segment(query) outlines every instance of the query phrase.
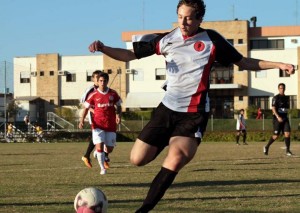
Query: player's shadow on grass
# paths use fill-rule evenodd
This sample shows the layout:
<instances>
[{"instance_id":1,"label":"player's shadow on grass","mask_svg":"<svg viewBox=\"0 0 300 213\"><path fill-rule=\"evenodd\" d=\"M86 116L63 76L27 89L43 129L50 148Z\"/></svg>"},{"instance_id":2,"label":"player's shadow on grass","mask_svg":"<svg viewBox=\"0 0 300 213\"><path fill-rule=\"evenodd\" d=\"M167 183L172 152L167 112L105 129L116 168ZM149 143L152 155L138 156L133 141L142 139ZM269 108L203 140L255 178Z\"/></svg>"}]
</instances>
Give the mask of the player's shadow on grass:
<instances>
[{"instance_id":1,"label":"player's shadow on grass","mask_svg":"<svg viewBox=\"0 0 300 213\"><path fill-rule=\"evenodd\" d=\"M260 184L274 184L278 183L282 184L295 183L300 183L300 180L285 180L281 179L277 180L267 179L269 180L246 180L226 181L198 181L188 182L176 183L172 184L172 188L190 187L207 186L223 186L234 185L239 186L237 185ZM148 183L127 183L107 184L102 184L98 186L97 185L94 187L101 187L105 186L116 187L122 187L126 188L126 187L130 188L135 187L141 187L141 188L145 187L149 187L150 183L146 182Z\"/></svg>"},{"instance_id":2,"label":"player's shadow on grass","mask_svg":"<svg viewBox=\"0 0 300 213\"><path fill-rule=\"evenodd\" d=\"M66 205L74 205L74 204L73 200L72 202L42 202L44 203L38 202L23 202L17 203L19 202L11 203L0 203L0 207L3 206L31 206L29 207L36 206L49 206Z\"/></svg>"},{"instance_id":3,"label":"player's shadow on grass","mask_svg":"<svg viewBox=\"0 0 300 213\"><path fill-rule=\"evenodd\" d=\"M22 155L26 156L30 156L43 155L53 155L50 153L44 153L38 152L40 153L12 153L2 154L0 155L12 156L10 155L17 156L24 156Z\"/></svg>"}]
</instances>

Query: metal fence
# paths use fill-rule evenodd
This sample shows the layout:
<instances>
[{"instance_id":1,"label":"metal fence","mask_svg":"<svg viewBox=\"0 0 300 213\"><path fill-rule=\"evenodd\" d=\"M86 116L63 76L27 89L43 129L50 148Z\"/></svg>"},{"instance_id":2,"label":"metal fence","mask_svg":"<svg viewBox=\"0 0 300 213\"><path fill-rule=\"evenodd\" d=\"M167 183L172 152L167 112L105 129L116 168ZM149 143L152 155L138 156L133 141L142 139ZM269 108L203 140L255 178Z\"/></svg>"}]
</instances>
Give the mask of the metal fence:
<instances>
[{"instance_id":1,"label":"metal fence","mask_svg":"<svg viewBox=\"0 0 300 213\"><path fill-rule=\"evenodd\" d=\"M215 119L211 117L208 121L207 127L206 131L235 131L236 129L236 119ZM249 131L271 131L273 130L273 126L272 119L246 119L246 129ZM143 127L147 124L149 120L145 120L141 119L142 120L126 120L122 121L122 122L118 129L120 131L141 131ZM300 119L298 118L290 118L290 123L292 131L294 131L299 130L300 126Z\"/></svg>"}]
</instances>

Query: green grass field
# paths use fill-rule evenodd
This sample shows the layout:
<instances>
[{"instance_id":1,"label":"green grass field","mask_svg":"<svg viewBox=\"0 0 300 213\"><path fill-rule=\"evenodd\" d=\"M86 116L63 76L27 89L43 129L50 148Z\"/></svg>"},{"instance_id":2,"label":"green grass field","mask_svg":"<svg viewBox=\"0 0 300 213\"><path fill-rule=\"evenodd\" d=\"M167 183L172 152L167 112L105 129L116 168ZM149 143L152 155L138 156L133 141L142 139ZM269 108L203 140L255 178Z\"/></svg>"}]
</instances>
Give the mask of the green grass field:
<instances>
[{"instance_id":1,"label":"green grass field","mask_svg":"<svg viewBox=\"0 0 300 213\"><path fill-rule=\"evenodd\" d=\"M119 143L111 157L111 167L106 176L100 176L97 161L93 161L93 168L89 169L81 162L81 157L87 147L87 143L49 143L45 144L33 143L16 143L12 144L0 143L0 212L9 213L13 212L60 213L74 213L73 201L77 193L82 189L89 186L94 186L103 190L109 199L109 213L133 213L140 205L148 190L149 184L160 168L165 152L161 153L160 157L145 167L133 167L129 162L129 155L132 143ZM168 213L233 212L300 212L300 142L292 143L292 150L296 155L292 157L285 157L284 142L275 142L271 147L269 156L264 156L261 149L265 143L253 142L248 145L235 146L235 143L203 142L199 148L198 152L194 159L180 172L171 188L167 192L164 197L152 212Z\"/></svg>"}]
</instances>

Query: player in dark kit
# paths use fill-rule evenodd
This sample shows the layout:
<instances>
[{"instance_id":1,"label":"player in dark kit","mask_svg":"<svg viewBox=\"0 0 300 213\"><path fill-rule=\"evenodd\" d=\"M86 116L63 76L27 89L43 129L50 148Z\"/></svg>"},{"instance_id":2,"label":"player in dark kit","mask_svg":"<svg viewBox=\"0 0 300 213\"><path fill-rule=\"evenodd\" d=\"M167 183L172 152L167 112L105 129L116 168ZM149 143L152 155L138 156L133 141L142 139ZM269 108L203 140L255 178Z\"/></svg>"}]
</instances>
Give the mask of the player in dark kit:
<instances>
[{"instance_id":1,"label":"player in dark kit","mask_svg":"<svg viewBox=\"0 0 300 213\"><path fill-rule=\"evenodd\" d=\"M237 119L236 128L237 132L236 133L236 144L239 145L240 145L239 140L241 134L243 137L243 144L245 145L249 145L246 142L247 133L246 128L246 122L244 116L244 109L241 109Z\"/></svg>"},{"instance_id":2,"label":"player in dark kit","mask_svg":"<svg viewBox=\"0 0 300 213\"><path fill-rule=\"evenodd\" d=\"M290 150L290 134L291 130L289 120L288 118L289 100L288 96L285 96L285 88L286 88L284 83L280 83L278 86L279 94L273 97L272 101L273 123L273 130L274 130L273 134L270 138L268 143L264 148L264 154L268 156L269 148L273 142L277 139L281 132L285 133L284 134L284 139L286 146L286 155L291 157L292 153Z\"/></svg>"},{"instance_id":3,"label":"player in dark kit","mask_svg":"<svg viewBox=\"0 0 300 213\"><path fill-rule=\"evenodd\" d=\"M169 148L161 168L151 183L149 191L140 208L136 210L136 213L147 213L152 210L164 195L175 179L179 171L193 159L200 143L207 124L209 112L209 99L208 94L210 79L210 71L215 60L226 66L233 64L237 65L240 70L250 70L281 69L290 74L294 73L294 69L293 65L279 62L274 62L244 57L222 36L215 31L199 27L203 20L206 6L202 0L179 0L177 7L177 12L178 26L170 32L147 35L134 35L132 41L133 47L133 51L129 49L115 48L104 45L102 41L95 41L88 47L91 52L101 51L104 54L116 60L127 62L156 54L164 58L166 62L167 84L167 89L161 103L155 110L151 119L143 129L136 140L131 150L130 159L131 163L137 166L143 166L154 160L167 145Z\"/></svg>"}]
</instances>

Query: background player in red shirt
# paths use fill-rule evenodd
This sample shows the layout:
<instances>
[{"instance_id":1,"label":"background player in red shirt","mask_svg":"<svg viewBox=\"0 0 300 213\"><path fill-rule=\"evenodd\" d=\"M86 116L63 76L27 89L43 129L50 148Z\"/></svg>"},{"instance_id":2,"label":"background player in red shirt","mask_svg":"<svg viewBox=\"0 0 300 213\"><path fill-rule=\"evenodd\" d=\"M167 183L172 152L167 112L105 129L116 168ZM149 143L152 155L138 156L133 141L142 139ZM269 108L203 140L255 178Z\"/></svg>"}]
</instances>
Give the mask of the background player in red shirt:
<instances>
[{"instance_id":1,"label":"background player in red shirt","mask_svg":"<svg viewBox=\"0 0 300 213\"><path fill-rule=\"evenodd\" d=\"M104 143L108 153L112 152L116 144L116 136L117 124L120 124L121 120L121 105L122 101L120 97L116 91L111 89L106 85L108 85L109 77L107 73L100 73L98 79L98 89L89 95L87 99L84 103L85 108L79 124L79 128L83 128L84 120L89 110L93 112L94 114L92 118L92 129L93 141L96 147L96 155L101 169L100 174L106 174L106 170L104 166L105 157L104 148ZM90 108L94 105L94 109Z\"/></svg>"},{"instance_id":2,"label":"background player in red shirt","mask_svg":"<svg viewBox=\"0 0 300 213\"><path fill-rule=\"evenodd\" d=\"M103 71L97 70L95 70L92 75L92 77L93 85L88 88L85 92L81 98L80 102L83 104L89 96L92 93L96 90L98 89L98 80L99 74ZM90 139L86 152L82 158L81 158L84 163L88 168L92 168L90 157L91 152L93 151L95 146L92 139ZM104 164L106 168L110 168L109 167L108 161L109 162L108 154L109 153L105 152L105 160ZM88 116L89 120L89 124L92 125L92 120L93 114L89 109ZM92 106L89 108L93 108Z\"/></svg>"}]
</instances>

